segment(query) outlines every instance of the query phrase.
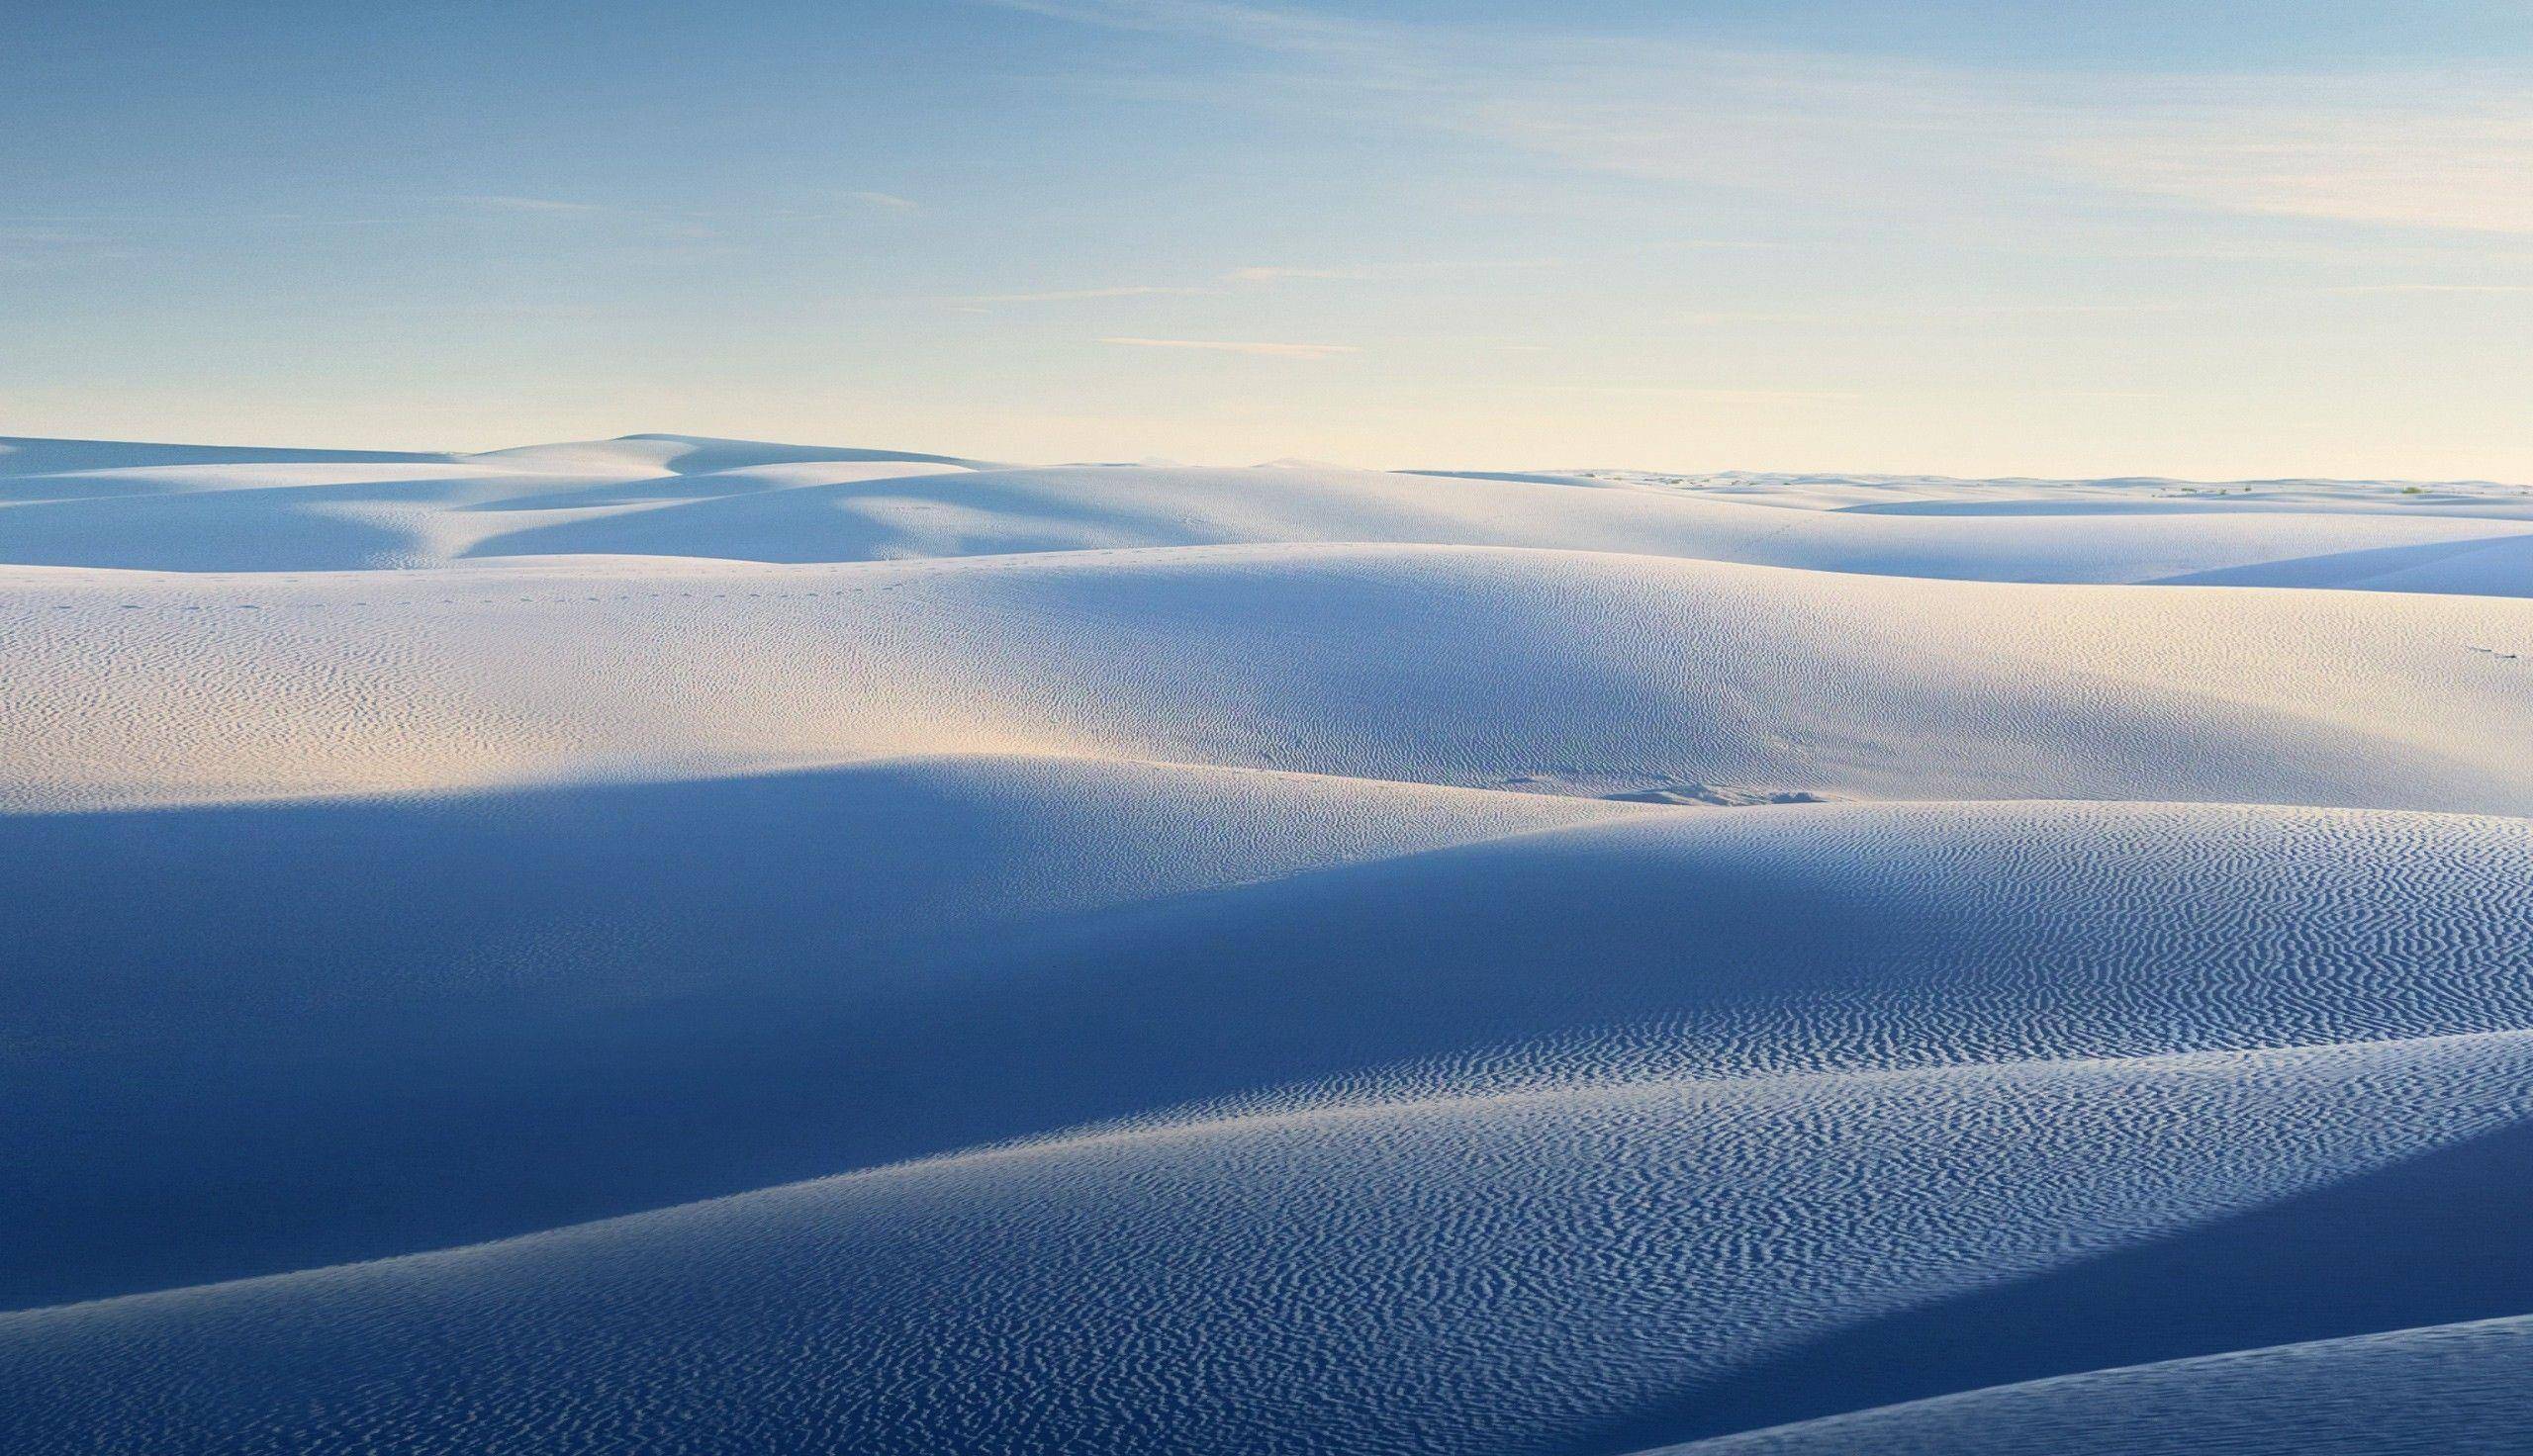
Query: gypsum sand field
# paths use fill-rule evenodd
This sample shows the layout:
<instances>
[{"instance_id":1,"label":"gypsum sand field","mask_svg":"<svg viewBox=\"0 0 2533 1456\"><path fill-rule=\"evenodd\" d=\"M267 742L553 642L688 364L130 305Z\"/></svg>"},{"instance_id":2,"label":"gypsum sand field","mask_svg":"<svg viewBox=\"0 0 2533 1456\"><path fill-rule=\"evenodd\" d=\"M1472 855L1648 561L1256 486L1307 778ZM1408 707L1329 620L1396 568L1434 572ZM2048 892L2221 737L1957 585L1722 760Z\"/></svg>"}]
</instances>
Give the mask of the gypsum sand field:
<instances>
[{"instance_id":1,"label":"gypsum sand field","mask_svg":"<svg viewBox=\"0 0 2533 1456\"><path fill-rule=\"evenodd\" d=\"M33 440L0 447L0 1402L24 1450L1649 1451L2501 1449L2533 1413L2533 1259L2510 1234L2533 1200L2533 494L2484 484L2067 482L998 465L926 456L653 436L471 456L382 456Z\"/></svg>"}]
</instances>

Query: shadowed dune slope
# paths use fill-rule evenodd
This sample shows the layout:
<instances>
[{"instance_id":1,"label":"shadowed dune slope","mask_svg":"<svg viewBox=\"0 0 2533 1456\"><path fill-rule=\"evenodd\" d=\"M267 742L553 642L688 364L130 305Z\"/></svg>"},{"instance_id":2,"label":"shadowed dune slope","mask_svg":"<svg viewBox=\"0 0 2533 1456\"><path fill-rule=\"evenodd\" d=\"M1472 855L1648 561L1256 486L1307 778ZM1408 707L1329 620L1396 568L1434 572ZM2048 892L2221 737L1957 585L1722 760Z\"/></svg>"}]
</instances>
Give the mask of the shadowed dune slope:
<instances>
[{"instance_id":1,"label":"shadowed dune slope","mask_svg":"<svg viewBox=\"0 0 2533 1456\"><path fill-rule=\"evenodd\" d=\"M1730 1391L1737 1371L1883 1312L2043 1272L2106 1247L2142 1242L2522 1118L2533 1058L2519 1034L2446 1042L1716 1083L1673 1082L1239 1119L909 1165L443 1254L0 1318L0 1385L18 1393L20 1439L59 1449L157 1449L214 1428L242 1451L464 1444L476 1449L1044 1450L1587 1451L1649 1406ZM1947 1329L1961 1373L1978 1371L1984 1331L1970 1322ZM2432 1221L2471 1218L2451 1201L2420 1200ZM2474 1385L2481 1398L2521 1411L2523 1394ZM2448 1397L2431 1386L2404 1404L2427 1410Z\"/></svg>"},{"instance_id":2,"label":"shadowed dune slope","mask_svg":"<svg viewBox=\"0 0 2533 1456\"><path fill-rule=\"evenodd\" d=\"M0 1385L23 1393L43 1440L142 1447L215 1418L319 1446L474 1437L596 1450L682 1428L807 1449L1584 1449L1656 1420L1687 1436L1710 1405L1751 1409L1745 1375L1877 1319L2061 1270L2371 1175L2392 1234L2474 1272L2473 1297L2533 1293L2511 1247L2470 1238L2488 1203L2453 1196L2432 1153L2511 1130L2533 1107L2520 947L2533 855L2521 820L2186 806L1800 806L1716 812L1448 792L1422 804L1344 784L1024 763L914 765L806 779L573 791L559 800L205 810L16 820L19 848L70 886L115 866L158 912L136 928L40 909L27 922L89 947L89 969L12 1016L57 1054L15 1057L16 1166L47 1166L10 1246L65 1249L105 1285L317 1262L792 1174L868 1171L480 1248L0 1318ZM2023 1375L2033 1343L1965 1301L1935 1327L1955 1389ZM2205 1353L2242 1319L2199 1286L2162 1285L2129 1358ZM1041 864L1080 857L1051 896L926 924L1009 865L933 864L982 841ZM1348 863L1315 866L1238 827L1266 811L1359 836ZM575 907L575 929L503 905L506 876ZM425 876L473 911L467 933L398 890ZM2347 1214L2320 1203L2268 1241L2326 1239ZM2339 1335L2347 1295L2303 1310L2299 1335ZM187 838L257 847L208 870ZM961 815L1037 801L992 835ZM1412 803L1425 847L1387 824ZM183 1075L130 1077L126 1055Z\"/></svg>"}]
</instances>

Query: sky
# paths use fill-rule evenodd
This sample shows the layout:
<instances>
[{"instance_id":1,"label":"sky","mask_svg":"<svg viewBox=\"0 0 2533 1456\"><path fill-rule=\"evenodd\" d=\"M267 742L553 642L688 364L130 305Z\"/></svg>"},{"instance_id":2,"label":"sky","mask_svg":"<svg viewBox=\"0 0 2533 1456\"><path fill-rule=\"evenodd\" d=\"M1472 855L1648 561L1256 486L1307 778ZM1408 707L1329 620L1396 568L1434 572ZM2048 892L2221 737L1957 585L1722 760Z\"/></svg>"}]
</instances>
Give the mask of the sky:
<instances>
[{"instance_id":1,"label":"sky","mask_svg":"<svg viewBox=\"0 0 2533 1456\"><path fill-rule=\"evenodd\" d=\"M920 3L223 5L14 0L0 95L0 434L460 450L655 431L909 449L1012 460L1313 458L1375 466L1832 471L1976 475L2533 479L2533 3L2036 0L924 0Z\"/></svg>"}]
</instances>

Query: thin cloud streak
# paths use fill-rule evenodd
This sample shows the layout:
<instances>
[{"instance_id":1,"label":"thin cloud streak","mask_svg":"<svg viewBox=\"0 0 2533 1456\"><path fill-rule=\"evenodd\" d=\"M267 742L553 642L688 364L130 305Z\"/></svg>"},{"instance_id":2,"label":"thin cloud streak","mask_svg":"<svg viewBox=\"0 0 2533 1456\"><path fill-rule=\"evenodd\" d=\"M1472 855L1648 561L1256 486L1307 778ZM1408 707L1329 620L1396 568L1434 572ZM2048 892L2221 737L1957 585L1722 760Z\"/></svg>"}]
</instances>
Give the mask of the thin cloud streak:
<instances>
[{"instance_id":1,"label":"thin cloud streak","mask_svg":"<svg viewBox=\"0 0 2533 1456\"><path fill-rule=\"evenodd\" d=\"M1359 353L1357 346L1317 343L1175 339L1127 336L1107 336L1096 341L1108 345L1153 349L1194 350L1264 356L1316 359Z\"/></svg>"},{"instance_id":2,"label":"thin cloud streak","mask_svg":"<svg viewBox=\"0 0 2533 1456\"><path fill-rule=\"evenodd\" d=\"M610 211L598 204L535 197L503 195L460 195L441 199L448 204L499 213L539 216L591 216Z\"/></svg>"},{"instance_id":3,"label":"thin cloud streak","mask_svg":"<svg viewBox=\"0 0 2533 1456\"><path fill-rule=\"evenodd\" d=\"M1478 136L1586 169L1704 187L1913 205L1934 213L2048 200L2074 186L2224 214L2298 218L2377 227L2533 234L2533 83L2511 71L2223 76L2139 74L2111 79L1797 53L1770 53L1552 30L1371 22L1214 0L997 0L1008 8L1112 29L1176 35L1262 56L1299 99L1352 106L1368 122Z\"/></svg>"},{"instance_id":4,"label":"thin cloud streak","mask_svg":"<svg viewBox=\"0 0 2533 1456\"><path fill-rule=\"evenodd\" d=\"M1209 295L1216 290L1195 287L1131 285L998 294L948 296L935 301L963 307L1073 302L1151 297Z\"/></svg>"},{"instance_id":5,"label":"thin cloud streak","mask_svg":"<svg viewBox=\"0 0 2533 1456\"><path fill-rule=\"evenodd\" d=\"M1360 280L1371 276L1366 270L1358 269L1274 266L1247 266L1230 270L1224 276L1227 281L1238 282L1316 281Z\"/></svg>"},{"instance_id":6,"label":"thin cloud streak","mask_svg":"<svg viewBox=\"0 0 2533 1456\"><path fill-rule=\"evenodd\" d=\"M1227 291L1224 287L1200 285L1117 285L1005 293L944 296L931 301L968 309L989 306L1061 303L1158 297L1218 297ZM1367 270L1247 265L1220 274L1221 284L1242 285L1305 281L1369 279Z\"/></svg>"},{"instance_id":7,"label":"thin cloud streak","mask_svg":"<svg viewBox=\"0 0 2533 1456\"><path fill-rule=\"evenodd\" d=\"M1854 401L1862 397L1851 391L1784 390L1699 387L1694 386L1554 384L1533 387L1544 392L1584 395L1666 398L1714 403L1759 405L1806 405Z\"/></svg>"},{"instance_id":8,"label":"thin cloud streak","mask_svg":"<svg viewBox=\"0 0 2533 1456\"><path fill-rule=\"evenodd\" d=\"M2533 284L2489 283L2392 283L2336 287L2326 291L2338 294L2522 295L2533 294Z\"/></svg>"}]
</instances>

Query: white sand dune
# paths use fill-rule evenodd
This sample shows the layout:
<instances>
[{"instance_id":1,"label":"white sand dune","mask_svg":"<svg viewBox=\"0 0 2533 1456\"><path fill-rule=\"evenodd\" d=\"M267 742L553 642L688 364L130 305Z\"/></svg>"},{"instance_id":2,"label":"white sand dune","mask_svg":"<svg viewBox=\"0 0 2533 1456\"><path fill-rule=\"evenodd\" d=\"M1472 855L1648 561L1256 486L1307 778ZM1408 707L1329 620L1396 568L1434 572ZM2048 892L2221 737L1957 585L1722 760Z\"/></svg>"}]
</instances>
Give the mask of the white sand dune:
<instances>
[{"instance_id":1,"label":"white sand dune","mask_svg":"<svg viewBox=\"0 0 2533 1456\"><path fill-rule=\"evenodd\" d=\"M2401 1307L2409 1280L2467 1279L2525 1295L2522 1259L2339 1264L2326 1189L2372 1180L2383 1200L2445 1210L2382 1231L2437 1241L2498 1179L2432 1160L2520 1120L2533 1047L2509 1034L2460 1042L1715 1084L1679 1082L1243 1119L919 1163L447 1253L0 1318L0 1380L23 1395L22 1436L158 1450L206 1428L242 1433L241 1449L463 1446L495 1431L574 1450L716 1440L772 1449L1584 1449L1641 1435L1653 1415L1694 1432L1699 1402L1798 1412L1838 1396L1838 1370L1783 1374L1808 1348L1915 1315L1943 1344L1931 1374L1974 1385L2053 1353L1985 1331L1983 1293L2066 1281L2080 1320L2097 1261L2168 1241L2200 1278L2166 1297L2137 1353L2221 1344L2258 1316L2260 1290L2226 1287L2235 1219L2310 1199L2302 1259L2259 1271L2355 1282L2357 1300ZM2432 1411L2446 1397L2433 1382L2411 1396Z\"/></svg>"},{"instance_id":2,"label":"white sand dune","mask_svg":"<svg viewBox=\"0 0 2533 1456\"><path fill-rule=\"evenodd\" d=\"M1003 466L939 456L640 435L465 457L0 441L0 1399L15 1449L1541 1452L2499 1449L2533 1417L2518 1317L2533 1318L2533 508L2506 487L2034 482Z\"/></svg>"},{"instance_id":3,"label":"white sand dune","mask_svg":"<svg viewBox=\"0 0 2533 1456\"><path fill-rule=\"evenodd\" d=\"M2257 570L2263 585L2533 594L2533 497L2457 490L2413 498L2392 483L2270 498L2169 498L2170 482L2099 483L2028 508L2033 486L2003 483L1962 510L1955 482L1930 503L1951 505L1948 515L1769 508L1737 493L1680 489L1665 478L1436 476L1307 466L1245 470L1119 466L995 469L948 457L655 436L454 457L240 460L171 447L139 447L126 467L84 442L1 441L0 561L168 571L315 571L444 564L457 559L532 555L664 555L796 563L1198 545L1356 543L1514 546L1656 555L1827 571L2012 582L2131 583ZM1847 499L1818 486L1788 499L1829 505Z\"/></svg>"},{"instance_id":4,"label":"white sand dune","mask_svg":"<svg viewBox=\"0 0 2533 1456\"><path fill-rule=\"evenodd\" d=\"M2370 1456L2431 1456L2454 1451L2504 1451L2523 1443L2522 1409L2502 1394L2533 1379L2533 1319L2502 1319L2217 1355L2145 1367L2096 1372L1944 1398L1675 1447L1662 1456L1799 1456L1866 1450L1937 1450L1982 1456L2029 1452L2086 1456L2248 1456L2253 1453ZM2418 1413L2410 1420L2385 1422L2386 1410Z\"/></svg>"},{"instance_id":5,"label":"white sand dune","mask_svg":"<svg viewBox=\"0 0 2533 1456\"><path fill-rule=\"evenodd\" d=\"M1034 555L787 569L630 560L405 573L154 575L0 568L0 650L9 656L13 745L0 770L0 804L23 807L126 805L750 770L943 751L1065 753L1462 785L1612 794L1677 781L1874 797L2188 799L2514 813L2533 810L2533 602L2512 598L2160 588L2016 587L1796 572L1618 555L1465 548L1280 546Z\"/></svg>"},{"instance_id":6,"label":"white sand dune","mask_svg":"<svg viewBox=\"0 0 2533 1456\"><path fill-rule=\"evenodd\" d=\"M10 1021L28 1040L12 1104L44 1111L7 1135L18 1232L0 1266L38 1299L70 1298L406 1251L1249 1094L1465 1095L1487 1087L2171 1052L2509 1031L2533 1011L2508 935L2533 909L2533 846L2515 819L2132 806L1815 806L1717 813L1267 775L1026 760L954 760L697 784L610 786L464 799L25 818L5 825L24 893L0 933L59 970L12 993ZM82 891L118 879L153 913L139 923ZM72 1177L62 1165L103 1140L137 1155ZM518 1041L571 1046L562 1063L504 1056ZM91 1246L76 1271L36 1253L69 1239Z\"/></svg>"}]
</instances>

